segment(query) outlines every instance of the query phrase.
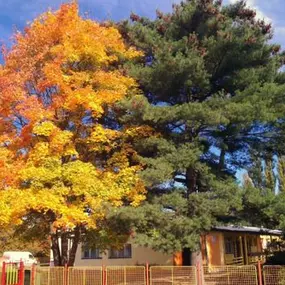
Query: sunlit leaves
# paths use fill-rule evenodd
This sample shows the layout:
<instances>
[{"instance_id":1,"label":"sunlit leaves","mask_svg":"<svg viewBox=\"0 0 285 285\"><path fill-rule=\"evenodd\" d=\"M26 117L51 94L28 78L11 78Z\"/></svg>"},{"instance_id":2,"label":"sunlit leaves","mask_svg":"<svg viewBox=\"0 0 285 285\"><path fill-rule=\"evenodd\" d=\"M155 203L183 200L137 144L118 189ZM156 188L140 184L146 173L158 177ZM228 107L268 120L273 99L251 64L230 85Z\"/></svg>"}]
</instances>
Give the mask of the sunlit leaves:
<instances>
[{"instance_id":1,"label":"sunlit leaves","mask_svg":"<svg viewBox=\"0 0 285 285\"><path fill-rule=\"evenodd\" d=\"M144 199L145 189L138 175L140 166L130 160L134 154L128 141L133 139L134 130L129 131L117 129L107 123L114 106L120 100L136 92L137 85L134 79L126 76L123 67L123 63L141 55L139 51L125 45L118 30L111 26L103 25L88 19L83 19L79 16L77 4L63 4L59 11L45 13L28 26L23 33L17 32L14 36L14 44L11 49L5 49L4 55L5 63L0 69L0 225L19 224L32 213L36 213L49 223L53 230L71 230L77 226L96 228L97 221L105 217L105 205L121 206L126 204L136 206Z\"/></svg>"}]
</instances>

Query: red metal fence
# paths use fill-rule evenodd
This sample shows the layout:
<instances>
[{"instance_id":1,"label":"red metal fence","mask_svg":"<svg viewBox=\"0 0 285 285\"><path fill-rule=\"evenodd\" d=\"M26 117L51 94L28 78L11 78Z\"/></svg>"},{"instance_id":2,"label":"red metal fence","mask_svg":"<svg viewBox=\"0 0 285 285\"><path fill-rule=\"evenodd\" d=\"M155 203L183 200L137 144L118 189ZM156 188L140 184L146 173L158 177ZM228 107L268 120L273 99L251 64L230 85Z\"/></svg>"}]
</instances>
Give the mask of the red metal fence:
<instances>
[{"instance_id":1,"label":"red metal fence","mask_svg":"<svg viewBox=\"0 0 285 285\"><path fill-rule=\"evenodd\" d=\"M3 262L1 270L1 275L0 273L1 279L1 285L24 285L24 266L23 262L17 263L7 263Z\"/></svg>"},{"instance_id":2,"label":"red metal fence","mask_svg":"<svg viewBox=\"0 0 285 285\"><path fill-rule=\"evenodd\" d=\"M18 264L14 263L4 263L0 269L0 285L285 285L285 266L264 266L262 268L260 262L257 267L252 265L246 266L213 266L209 267L193 266L150 266L119 266L97 267L47 267L33 266L26 269L22 263Z\"/></svg>"}]
</instances>

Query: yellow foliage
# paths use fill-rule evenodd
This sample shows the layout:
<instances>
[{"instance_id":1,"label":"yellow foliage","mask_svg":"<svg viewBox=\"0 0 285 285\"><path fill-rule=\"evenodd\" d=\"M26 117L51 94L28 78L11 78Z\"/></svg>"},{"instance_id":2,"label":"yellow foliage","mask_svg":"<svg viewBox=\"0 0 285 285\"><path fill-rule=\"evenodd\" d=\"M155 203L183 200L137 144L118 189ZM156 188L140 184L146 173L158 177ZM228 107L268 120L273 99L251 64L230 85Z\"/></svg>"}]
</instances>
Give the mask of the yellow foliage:
<instances>
[{"instance_id":1,"label":"yellow foliage","mask_svg":"<svg viewBox=\"0 0 285 285\"><path fill-rule=\"evenodd\" d=\"M40 124L41 125L36 125L33 129L33 133L39 136L45 136L47 137L51 135L52 133L56 128L56 126L50 121L46 121Z\"/></svg>"},{"instance_id":2,"label":"yellow foliage","mask_svg":"<svg viewBox=\"0 0 285 285\"><path fill-rule=\"evenodd\" d=\"M88 143L91 149L95 151L109 151L118 145L118 139L123 135L119 132L114 130L103 128L103 126L101 125L96 125L92 130L90 137L88 139Z\"/></svg>"},{"instance_id":3,"label":"yellow foliage","mask_svg":"<svg viewBox=\"0 0 285 285\"><path fill-rule=\"evenodd\" d=\"M46 13L38 18L22 32L14 35L15 45L4 53L5 62L0 70L0 226L19 223L31 212L36 212L51 221L54 229L71 229L78 225L96 228L97 220L104 217L103 206L107 203L118 207L127 202L135 207L144 199L145 191L144 186L138 175L140 166L130 166L129 160L132 152L127 139L151 132L145 128L140 130L113 130L103 123L115 103L135 91L137 87L135 80L125 75L121 71L114 68L121 60L130 60L141 55L139 51L125 45L117 29L103 26L91 20L83 19L79 16L77 4L63 4L59 11Z\"/></svg>"}]
</instances>

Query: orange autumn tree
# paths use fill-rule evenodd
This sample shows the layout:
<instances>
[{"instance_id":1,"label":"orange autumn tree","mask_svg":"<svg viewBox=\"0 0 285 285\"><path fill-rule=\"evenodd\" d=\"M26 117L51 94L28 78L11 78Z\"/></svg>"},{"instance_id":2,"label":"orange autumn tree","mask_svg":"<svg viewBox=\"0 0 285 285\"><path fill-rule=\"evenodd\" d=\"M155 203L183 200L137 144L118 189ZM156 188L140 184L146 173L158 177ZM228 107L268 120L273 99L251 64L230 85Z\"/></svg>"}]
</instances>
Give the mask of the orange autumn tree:
<instances>
[{"instance_id":1,"label":"orange autumn tree","mask_svg":"<svg viewBox=\"0 0 285 285\"><path fill-rule=\"evenodd\" d=\"M85 229L96 229L98 222L104 219L107 206L138 205L144 198L144 186L138 175L139 167L135 162L134 154L129 143L136 131L124 130L119 127L114 117L114 106L120 100L135 93L137 86L133 79L124 75L123 62L140 56L139 52L125 45L118 31L114 27L103 25L79 16L77 3L62 5L59 11L45 13L28 26L23 33L19 32L14 35L14 43L11 49L3 50L5 64L0 68L0 227L28 224L27 227L38 229L38 234L48 232L51 242L55 265L73 264L77 248ZM72 247L68 249L68 239L72 239Z\"/></svg>"}]
</instances>

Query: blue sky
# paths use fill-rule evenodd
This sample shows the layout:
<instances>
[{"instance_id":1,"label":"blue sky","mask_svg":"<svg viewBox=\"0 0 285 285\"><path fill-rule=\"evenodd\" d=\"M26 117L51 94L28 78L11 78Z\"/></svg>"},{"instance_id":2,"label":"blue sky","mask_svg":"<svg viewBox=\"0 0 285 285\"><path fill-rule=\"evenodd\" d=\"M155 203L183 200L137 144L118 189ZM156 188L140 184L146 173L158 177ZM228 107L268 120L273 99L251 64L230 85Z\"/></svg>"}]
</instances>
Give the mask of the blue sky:
<instances>
[{"instance_id":1,"label":"blue sky","mask_svg":"<svg viewBox=\"0 0 285 285\"><path fill-rule=\"evenodd\" d=\"M155 10L158 8L163 11L170 11L173 2L180 2L180 0L78 0L81 12L87 12L93 19L106 19L111 18L116 20L126 18L128 18L131 11L135 12L142 15L151 16L155 16ZM21 29L25 26L27 22L33 20L35 17L49 8L57 9L61 3L66 2L62 0L0 0L0 40L7 42L11 36L15 28ZM285 49L285 17L283 16L285 13L285 0L247 0L249 5L255 9L256 9L258 16L272 22L275 28L275 36L274 40L280 43ZM224 3L234 2L238 0L224 0Z\"/></svg>"}]
</instances>

